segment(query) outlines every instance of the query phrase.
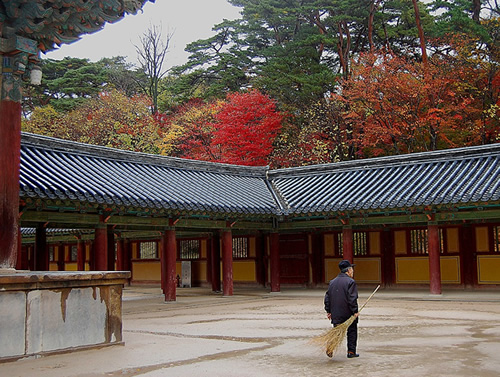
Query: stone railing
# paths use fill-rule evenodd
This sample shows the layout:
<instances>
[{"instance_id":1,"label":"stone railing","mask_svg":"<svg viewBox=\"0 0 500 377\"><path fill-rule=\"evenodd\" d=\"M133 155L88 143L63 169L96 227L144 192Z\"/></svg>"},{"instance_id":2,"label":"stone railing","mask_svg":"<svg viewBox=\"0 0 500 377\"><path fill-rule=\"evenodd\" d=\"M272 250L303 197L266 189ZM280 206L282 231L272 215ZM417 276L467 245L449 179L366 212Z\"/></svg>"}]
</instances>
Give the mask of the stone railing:
<instances>
[{"instance_id":1,"label":"stone railing","mask_svg":"<svg viewBox=\"0 0 500 377\"><path fill-rule=\"evenodd\" d=\"M122 344L122 290L131 272L36 272L0 270L0 361L10 360L59 352L65 352L85 348L117 344Z\"/></svg>"}]
</instances>

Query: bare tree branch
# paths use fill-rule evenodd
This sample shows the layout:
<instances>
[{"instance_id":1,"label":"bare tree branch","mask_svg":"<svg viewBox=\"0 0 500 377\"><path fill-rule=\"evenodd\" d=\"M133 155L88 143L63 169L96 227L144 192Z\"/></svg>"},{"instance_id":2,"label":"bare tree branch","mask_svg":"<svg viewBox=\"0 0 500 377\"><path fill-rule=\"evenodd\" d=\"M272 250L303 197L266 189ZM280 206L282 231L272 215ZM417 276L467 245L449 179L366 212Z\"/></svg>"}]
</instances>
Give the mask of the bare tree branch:
<instances>
[{"instance_id":1,"label":"bare tree branch","mask_svg":"<svg viewBox=\"0 0 500 377\"><path fill-rule=\"evenodd\" d=\"M163 34L161 25L151 25L147 31L140 38L140 46L135 45L136 51L138 55L138 60L142 69L148 78L148 83L147 94L151 96L153 103L152 113L155 114L158 110L158 90L159 82L169 70L163 68L166 56L168 52L172 38L174 33L169 31L164 36Z\"/></svg>"}]
</instances>

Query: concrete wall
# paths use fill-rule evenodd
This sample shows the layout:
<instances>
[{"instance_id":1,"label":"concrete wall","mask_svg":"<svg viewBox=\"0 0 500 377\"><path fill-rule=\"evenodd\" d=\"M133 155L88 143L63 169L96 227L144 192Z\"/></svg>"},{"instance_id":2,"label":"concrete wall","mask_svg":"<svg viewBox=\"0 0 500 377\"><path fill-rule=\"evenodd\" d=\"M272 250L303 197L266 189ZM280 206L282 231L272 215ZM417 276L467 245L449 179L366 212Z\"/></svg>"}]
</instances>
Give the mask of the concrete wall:
<instances>
[{"instance_id":1,"label":"concrete wall","mask_svg":"<svg viewBox=\"0 0 500 377\"><path fill-rule=\"evenodd\" d=\"M27 273L0 273L0 359L12 359L95 346L122 343L122 319L121 310L122 288L129 274L128 272L95 272L65 273L61 272Z\"/></svg>"}]
</instances>

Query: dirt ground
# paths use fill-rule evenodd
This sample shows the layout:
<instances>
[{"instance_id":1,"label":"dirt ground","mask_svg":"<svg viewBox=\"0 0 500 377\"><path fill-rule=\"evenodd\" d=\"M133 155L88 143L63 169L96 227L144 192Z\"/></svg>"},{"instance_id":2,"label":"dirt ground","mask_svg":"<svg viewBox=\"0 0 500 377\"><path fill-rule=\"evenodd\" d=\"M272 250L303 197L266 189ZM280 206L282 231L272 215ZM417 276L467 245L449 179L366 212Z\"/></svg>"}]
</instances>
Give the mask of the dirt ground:
<instances>
[{"instance_id":1,"label":"dirt ground","mask_svg":"<svg viewBox=\"0 0 500 377\"><path fill-rule=\"evenodd\" d=\"M125 345L55 355L0 364L0 377L30 376L49 377L132 376L156 377L163 376L215 376L219 377L288 376L454 376L500 376L500 292L446 292L439 296L433 296L425 291L379 291L360 315L358 345L359 359L347 359L345 341L332 360L310 339L330 328L323 307L324 290L283 289L281 293L271 293L264 289L235 289L232 297L223 297L206 289L185 288L179 289L177 303L165 303L157 287L129 287L124 290L123 313L123 333ZM370 290L360 290L360 305L369 296Z\"/></svg>"}]
</instances>

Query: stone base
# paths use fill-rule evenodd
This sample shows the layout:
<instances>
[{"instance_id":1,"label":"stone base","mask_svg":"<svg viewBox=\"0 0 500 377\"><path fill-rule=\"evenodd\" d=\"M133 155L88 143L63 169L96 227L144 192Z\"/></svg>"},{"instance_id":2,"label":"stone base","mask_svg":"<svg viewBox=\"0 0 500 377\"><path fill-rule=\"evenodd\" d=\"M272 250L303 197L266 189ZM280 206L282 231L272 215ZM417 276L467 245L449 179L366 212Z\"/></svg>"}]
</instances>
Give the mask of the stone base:
<instances>
[{"instance_id":1,"label":"stone base","mask_svg":"<svg viewBox=\"0 0 500 377\"><path fill-rule=\"evenodd\" d=\"M0 332L0 361L4 360L41 355L54 352L114 344L122 344L122 288L130 276L130 272L48 272L4 271L0 270Z\"/></svg>"}]
</instances>

